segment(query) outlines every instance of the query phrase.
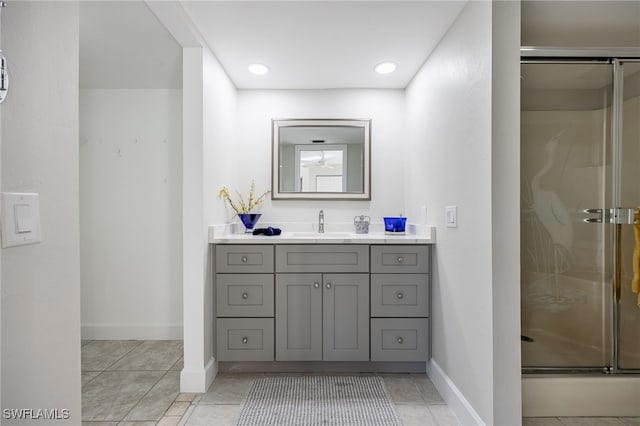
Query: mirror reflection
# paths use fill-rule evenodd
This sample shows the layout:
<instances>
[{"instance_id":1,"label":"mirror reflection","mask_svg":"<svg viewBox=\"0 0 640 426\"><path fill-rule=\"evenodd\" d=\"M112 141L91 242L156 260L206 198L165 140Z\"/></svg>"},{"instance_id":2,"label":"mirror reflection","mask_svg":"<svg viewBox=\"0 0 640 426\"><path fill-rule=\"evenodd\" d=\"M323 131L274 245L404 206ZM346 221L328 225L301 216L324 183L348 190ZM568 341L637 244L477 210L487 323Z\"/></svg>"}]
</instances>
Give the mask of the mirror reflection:
<instances>
[{"instance_id":1,"label":"mirror reflection","mask_svg":"<svg viewBox=\"0 0 640 426\"><path fill-rule=\"evenodd\" d=\"M370 171L369 158L370 120L332 120L306 119L304 120L273 120L273 174L272 197L276 199L370 199Z\"/></svg>"}]
</instances>

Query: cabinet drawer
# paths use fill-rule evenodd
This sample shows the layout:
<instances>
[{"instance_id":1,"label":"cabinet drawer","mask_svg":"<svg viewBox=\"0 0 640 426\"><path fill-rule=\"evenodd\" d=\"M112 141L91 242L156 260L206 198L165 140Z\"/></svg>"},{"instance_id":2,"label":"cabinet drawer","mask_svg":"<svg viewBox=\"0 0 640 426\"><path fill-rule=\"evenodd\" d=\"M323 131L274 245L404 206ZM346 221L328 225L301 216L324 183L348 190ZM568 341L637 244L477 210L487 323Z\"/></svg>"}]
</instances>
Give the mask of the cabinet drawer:
<instances>
[{"instance_id":1,"label":"cabinet drawer","mask_svg":"<svg viewBox=\"0 0 640 426\"><path fill-rule=\"evenodd\" d=\"M425 246L412 245L402 246L391 246L387 245L383 246L371 246L371 273L429 273L429 247Z\"/></svg>"},{"instance_id":2,"label":"cabinet drawer","mask_svg":"<svg viewBox=\"0 0 640 426\"><path fill-rule=\"evenodd\" d=\"M216 274L216 304L218 317L273 317L274 309L274 278L273 274Z\"/></svg>"},{"instance_id":3,"label":"cabinet drawer","mask_svg":"<svg viewBox=\"0 0 640 426\"><path fill-rule=\"evenodd\" d=\"M276 272L369 272L369 253L368 246L364 245L312 245L280 245L276 246Z\"/></svg>"},{"instance_id":4,"label":"cabinet drawer","mask_svg":"<svg viewBox=\"0 0 640 426\"><path fill-rule=\"evenodd\" d=\"M428 356L428 319L424 318L389 318L381 319L371 318L371 361L426 361Z\"/></svg>"},{"instance_id":5,"label":"cabinet drawer","mask_svg":"<svg viewBox=\"0 0 640 426\"><path fill-rule=\"evenodd\" d=\"M429 274L371 274L371 317L425 317L429 316L428 285Z\"/></svg>"},{"instance_id":6,"label":"cabinet drawer","mask_svg":"<svg viewBox=\"0 0 640 426\"><path fill-rule=\"evenodd\" d=\"M272 318L264 319L266 318L225 318L217 320L217 361L274 361L274 326Z\"/></svg>"},{"instance_id":7,"label":"cabinet drawer","mask_svg":"<svg viewBox=\"0 0 640 426\"><path fill-rule=\"evenodd\" d=\"M216 245L216 272L221 273L262 273L273 272L273 246L255 245Z\"/></svg>"}]
</instances>

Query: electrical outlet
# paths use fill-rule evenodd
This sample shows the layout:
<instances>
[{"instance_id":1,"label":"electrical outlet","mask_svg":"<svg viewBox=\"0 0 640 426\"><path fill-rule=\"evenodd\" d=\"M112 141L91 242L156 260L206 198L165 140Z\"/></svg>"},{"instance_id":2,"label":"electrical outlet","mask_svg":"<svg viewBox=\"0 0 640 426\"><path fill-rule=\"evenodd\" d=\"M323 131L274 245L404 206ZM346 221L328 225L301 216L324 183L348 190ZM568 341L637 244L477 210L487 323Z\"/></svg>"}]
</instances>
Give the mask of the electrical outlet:
<instances>
[{"instance_id":1,"label":"electrical outlet","mask_svg":"<svg viewBox=\"0 0 640 426\"><path fill-rule=\"evenodd\" d=\"M457 227L457 206L446 206L445 209L445 219L446 227L450 227L455 228Z\"/></svg>"}]
</instances>

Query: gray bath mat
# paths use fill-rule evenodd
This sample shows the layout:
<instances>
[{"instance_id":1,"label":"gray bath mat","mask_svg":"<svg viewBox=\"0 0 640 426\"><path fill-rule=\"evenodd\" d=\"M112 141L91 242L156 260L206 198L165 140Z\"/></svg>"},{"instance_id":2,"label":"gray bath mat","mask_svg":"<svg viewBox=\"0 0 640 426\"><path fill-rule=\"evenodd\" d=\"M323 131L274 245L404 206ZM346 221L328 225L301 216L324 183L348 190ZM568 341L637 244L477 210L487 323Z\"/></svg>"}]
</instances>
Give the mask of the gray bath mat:
<instances>
[{"instance_id":1,"label":"gray bath mat","mask_svg":"<svg viewBox=\"0 0 640 426\"><path fill-rule=\"evenodd\" d=\"M375 376L278 376L272 377L267 376L257 378L248 394L238 418L237 426L349 426L392 426L401 425L383 385L383 378Z\"/></svg>"}]
</instances>

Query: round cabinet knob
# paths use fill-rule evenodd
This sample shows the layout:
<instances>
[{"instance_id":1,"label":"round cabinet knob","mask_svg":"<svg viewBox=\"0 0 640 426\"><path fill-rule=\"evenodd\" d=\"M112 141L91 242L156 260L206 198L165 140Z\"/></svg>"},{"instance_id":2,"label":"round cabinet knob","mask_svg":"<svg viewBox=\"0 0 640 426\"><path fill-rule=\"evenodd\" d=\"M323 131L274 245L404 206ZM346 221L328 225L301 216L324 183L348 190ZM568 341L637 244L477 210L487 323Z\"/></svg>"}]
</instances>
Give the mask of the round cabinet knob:
<instances>
[{"instance_id":1,"label":"round cabinet knob","mask_svg":"<svg viewBox=\"0 0 640 426\"><path fill-rule=\"evenodd\" d=\"M399 263L403 263L404 261L404 257L400 256L397 258L397 262Z\"/></svg>"},{"instance_id":2,"label":"round cabinet knob","mask_svg":"<svg viewBox=\"0 0 640 426\"><path fill-rule=\"evenodd\" d=\"M242 343L245 344L249 343L248 342L248 338L247 337L243 337L242 339Z\"/></svg>"},{"instance_id":3,"label":"round cabinet knob","mask_svg":"<svg viewBox=\"0 0 640 426\"><path fill-rule=\"evenodd\" d=\"M403 299L404 296L402 292L398 292L396 296L398 300L399 299Z\"/></svg>"},{"instance_id":4,"label":"round cabinet knob","mask_svg":"<svg viewBox=\"0 0 640 426\"><path fill-rule=\"evenodd\" d=\"M248 257L246 256L242 256L241 260L244 264L245 263L248 261Z\"/></svg>"},{"instance_id":5,"label":"round cabinet knob","mask_svg":"<svg viewBox=\"0 0 640 426\"><path fill-rule=\"evenodd\" d=\"M327 283L326 286L327 289L331 289L332 285L331 283Z\"/></svg>"},{"instance_id":6,"label":"round cabinet knob","mask_svg":"<svg viewBox=\"0 0 640 426\"><path fill-rule=\"evenodd\" d=\"M317 282L314 283L314 288L319 288L320 286L321 285Z\"/></svg>"},{"instance_id":7,"label":"round cabinet knob","mask_svg":"<svg viewBox=\"0 0 640 426\"><path fill-rule=\"evenodd\" d=\"M397 337L397 341L399 344L403 344L404 340L403 337L399 337L401 336Z\"/></svg>"},{"instance_id":8,"label":"round cabinet knob","mask_svg":"<svg viewBox=\"0 0 640 426\"><path fill-rule=\"evenodd\" d=\"M244 292L241 297L243 298L241 299L246 299L244 300L248 299L248 293Z\"/></svg>"}]
</instances>

